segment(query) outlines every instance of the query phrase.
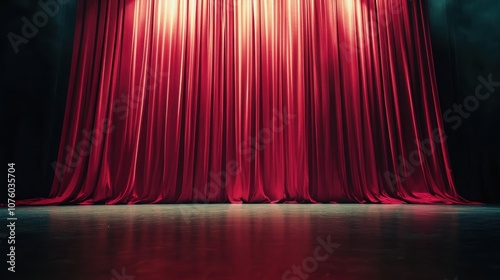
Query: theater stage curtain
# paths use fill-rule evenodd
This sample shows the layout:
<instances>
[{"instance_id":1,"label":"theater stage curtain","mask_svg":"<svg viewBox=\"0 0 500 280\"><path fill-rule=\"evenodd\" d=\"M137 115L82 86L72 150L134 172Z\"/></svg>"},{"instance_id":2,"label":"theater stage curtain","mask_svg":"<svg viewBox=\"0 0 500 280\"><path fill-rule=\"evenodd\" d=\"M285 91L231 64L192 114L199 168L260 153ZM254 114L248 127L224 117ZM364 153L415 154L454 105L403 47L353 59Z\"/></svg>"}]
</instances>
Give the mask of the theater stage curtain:
<instances>
[{"instance_id":1,"label":"theater stage curtain","mask_svg":"<svg viewBox=\"0 0 500 280\"><path fill-rule=\"evenodd\" d=\"M55 174L50 198L35 202L41 204L245 202L299 202L462 203L454 188L436 87L425 1L377 0L131 0L104 1L81 0L78 7L70 85L58 161L53 163Z\"/></svg>"}]
</instances>

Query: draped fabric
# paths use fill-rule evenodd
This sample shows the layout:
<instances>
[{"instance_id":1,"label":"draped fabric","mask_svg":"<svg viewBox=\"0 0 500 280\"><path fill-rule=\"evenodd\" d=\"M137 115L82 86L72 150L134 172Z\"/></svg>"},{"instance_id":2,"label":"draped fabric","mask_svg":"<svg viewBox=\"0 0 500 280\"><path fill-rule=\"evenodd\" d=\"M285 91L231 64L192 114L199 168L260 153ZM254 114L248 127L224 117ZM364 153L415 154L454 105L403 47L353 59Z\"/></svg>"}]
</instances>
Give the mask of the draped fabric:
<instances>
[{"instance_id":1,"label":"draped fabric","mask_svg":"<svg viewBox=\"0 0 500 280\"><path fill-rule=\"evenodd\" d=\"M137 0L97 1L87 0L79 2L69 93L58 161L53 163L55 174L50 198L36 202L42 204L232 202L308 202L463 203L454 188L440 113L428 27L425 1L377 0Z\"/></svg>"}]
</instances>

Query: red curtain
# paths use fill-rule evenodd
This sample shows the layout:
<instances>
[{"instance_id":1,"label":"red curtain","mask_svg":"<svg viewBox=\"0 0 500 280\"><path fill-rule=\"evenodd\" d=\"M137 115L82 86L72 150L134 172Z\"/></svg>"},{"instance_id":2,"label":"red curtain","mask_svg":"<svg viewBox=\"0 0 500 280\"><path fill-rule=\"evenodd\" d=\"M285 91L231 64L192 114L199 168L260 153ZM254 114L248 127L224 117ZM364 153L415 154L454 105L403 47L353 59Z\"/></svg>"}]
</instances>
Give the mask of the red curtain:
<instances>
[{"instance_id":1,"label":"red curtain","mask_svg":"<svg viewBox=\"0 0 500 280\"><path fill-rule=\"evenodd\" d=\"M440 113L431 50L425 1L377 0L217 0L128 0L106 1L79 1L70 86L58 161L53 163L55 178L50 197L39 204L88 203L279 202L306 202L461 203L453 184Z\"/></svg>"}]
</instances>

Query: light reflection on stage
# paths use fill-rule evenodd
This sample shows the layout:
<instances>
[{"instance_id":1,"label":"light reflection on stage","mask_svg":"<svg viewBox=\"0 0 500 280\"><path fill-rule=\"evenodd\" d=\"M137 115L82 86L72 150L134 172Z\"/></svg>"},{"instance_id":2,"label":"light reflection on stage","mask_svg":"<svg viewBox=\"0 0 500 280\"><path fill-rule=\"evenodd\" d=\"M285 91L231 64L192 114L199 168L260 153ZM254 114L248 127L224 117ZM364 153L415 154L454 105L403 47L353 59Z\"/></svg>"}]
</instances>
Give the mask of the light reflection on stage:
<instances>
[{"instance_id":1,"label":"light reflection on stage","mask_svg":"<svg viewBox=\"0 0 500 280\"><path fill-rule=\"evenodd\" d=\"M432 205L370 205L348 204L334 205L292 204L246 204L240 205L218 204L194 205L145 205L22 207L18 209L17 248L17 269L19 274L44 279L118 279L138 280L145 279L328 279L455 279L488 279L492 273L500 273L499 244L493 242L500 231L498 216L500 207ZM485 267L479 272L474 266ZM1 244L4 249L6 241Z\"/></svg>"}]
</instances>

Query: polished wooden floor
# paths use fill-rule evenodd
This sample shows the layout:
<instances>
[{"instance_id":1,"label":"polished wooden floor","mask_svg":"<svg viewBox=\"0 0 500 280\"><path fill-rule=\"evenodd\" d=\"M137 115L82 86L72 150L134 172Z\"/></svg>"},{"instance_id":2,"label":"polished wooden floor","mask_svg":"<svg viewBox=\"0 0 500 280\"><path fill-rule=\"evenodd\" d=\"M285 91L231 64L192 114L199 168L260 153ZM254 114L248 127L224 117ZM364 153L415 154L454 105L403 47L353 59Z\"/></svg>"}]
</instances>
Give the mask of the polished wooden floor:
<instances>
[{"instance_id":1,"label":"polished wooden floor","mask_svg":"<svg viewBox=\"0 0 500 280\"><path fill-rule=\"evenodd\" d=\"M316 279L500 279L500 206L402 205L370 205L348 204L335 205L291 204L280 205L258 204L239 205L215 204L211 205L143 205L97 206L21 207L17 208L16 244L16 277L6 272L5 261L1 279L108 280L202 279L289 279L293 280ZM7 249L4 227L0 246L3 258Z\"/></svg>"}]
</instances>

